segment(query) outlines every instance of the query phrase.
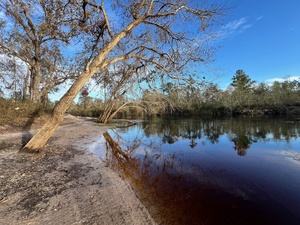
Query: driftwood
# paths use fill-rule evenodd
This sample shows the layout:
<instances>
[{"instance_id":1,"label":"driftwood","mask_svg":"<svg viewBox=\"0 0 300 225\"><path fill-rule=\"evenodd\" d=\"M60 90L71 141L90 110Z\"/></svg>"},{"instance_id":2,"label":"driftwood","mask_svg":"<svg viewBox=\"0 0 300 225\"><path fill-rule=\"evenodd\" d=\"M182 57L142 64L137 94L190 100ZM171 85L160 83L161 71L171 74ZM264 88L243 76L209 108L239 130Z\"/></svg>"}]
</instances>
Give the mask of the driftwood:
<instances>
[{"instance_id":1,"label":"driftwood","mask_svg":"<svg viewBox=\"0 0 300 225\"><path fill-rule=\"evenodd\" d=\"M109 134L108 132L105 132L103 135L105 139L111 148L113 152L119 154L125 158L127 160L129 160L129 156L121 150L120 146L115 142Z\"/></svg>"}]
</instances>

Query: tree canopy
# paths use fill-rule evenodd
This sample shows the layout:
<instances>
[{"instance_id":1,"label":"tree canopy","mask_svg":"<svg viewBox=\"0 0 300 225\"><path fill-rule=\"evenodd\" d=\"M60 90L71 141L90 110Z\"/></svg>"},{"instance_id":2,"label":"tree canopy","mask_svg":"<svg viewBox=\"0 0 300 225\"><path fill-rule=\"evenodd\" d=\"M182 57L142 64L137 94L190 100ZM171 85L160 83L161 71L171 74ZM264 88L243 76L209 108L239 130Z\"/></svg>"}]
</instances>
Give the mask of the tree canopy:
<instances>
[{"instance_id":1,"label":"tree canopy","mask_svg":"<svg viewBox=\"0 0 300 225\"><path fill-rule=\"evenodd\" d=\"M79 34L74 28L74 24L78 18L75 12L75 4L69 4L65 1L36 1L0 0L0 31L2 35L0 37L0 54L10 55L15 57L22 61L27 67L27 75L24 79L23 86L23 97L29 94L31 102L39 102L43 99L46 99L49 91L59 84L65 81L67 78L59 79L66 74L58 72L62 70L64 66L63 55L61 51L61 46L69 43L71 38ZM29 90L26 89L29 85Z\"/></svg>"},{"instance_id":2,"label":"tree canopy","mask_svg":"<svg viewBox=\"0 0 300 225\"><path fill-rule=\"evenodd\" d=\"M236 71L235 75L232 79L231 87L232 86L234 87L236 91L246 92L250 90L252 86L255 82L256 81L251 80L251 78L246 74L244 70L239 69L239 70Z\"/></svg>"}]
</instances>

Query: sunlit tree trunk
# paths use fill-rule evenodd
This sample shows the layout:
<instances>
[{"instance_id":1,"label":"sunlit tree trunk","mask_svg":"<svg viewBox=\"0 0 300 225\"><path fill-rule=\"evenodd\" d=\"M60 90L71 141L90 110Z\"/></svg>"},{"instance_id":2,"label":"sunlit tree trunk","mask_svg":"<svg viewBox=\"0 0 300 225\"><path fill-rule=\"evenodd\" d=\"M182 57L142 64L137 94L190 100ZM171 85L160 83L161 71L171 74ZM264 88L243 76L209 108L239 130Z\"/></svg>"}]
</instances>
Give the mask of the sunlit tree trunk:
<instances>
[{"instance_id":1,"label":"sunlit tree trunk","mask_svg":"<svg viewBox=\"0 0 300 225\"><path fill-rule=\"evenodd\" d=\"M122 31L117 35L115 35L112 39L99 53L94 59L87 63L85 71L75 80L73 84L63 97L59 101L54 108L50 117L46 123L43 126L31 139L22 149L21 151L32 152L36 152L43 148L49 139L59 126L62 121L63 121L65 113L70 106L77 95L84 86L87 81L99 70L100 70L106 66L105 59L107 55L121 40L125 36L137 25L142 22L142 18L134 21L130 24Z\"/></svg>"},{"instance_id":2,"label":"sunlit tree trunk","mask_svg":"<svg viewBox=\"0 0 300 225\"><path fill-rule=\"evenodd\" d=\"M30 67L31 66L27 65L27 71L24 81L23 92L22 101L25 102L27 97L27 91L29 83L30 73L31 73L30 71Z\"/></svg>"},{"instance_id":3,"label":"sunlit tree trunk","mask_svg":"<svg viewBox=\"0 0 300 225\"><path fill-rule=\"evenodd\" d=\"M88 71L84 71L81 75L74 83L68 91L60 100L56 105L54 108L50 117L46 123L43 126L25 146L22 150L28 152L33 152L38 151L46 144L49 139L59 126L62 121L63 121L65 112L69 107L70 106L77 95L89 78L92 76L95 71L93 70L89 71L88 69Z\"/></svg>"}]
</instances>

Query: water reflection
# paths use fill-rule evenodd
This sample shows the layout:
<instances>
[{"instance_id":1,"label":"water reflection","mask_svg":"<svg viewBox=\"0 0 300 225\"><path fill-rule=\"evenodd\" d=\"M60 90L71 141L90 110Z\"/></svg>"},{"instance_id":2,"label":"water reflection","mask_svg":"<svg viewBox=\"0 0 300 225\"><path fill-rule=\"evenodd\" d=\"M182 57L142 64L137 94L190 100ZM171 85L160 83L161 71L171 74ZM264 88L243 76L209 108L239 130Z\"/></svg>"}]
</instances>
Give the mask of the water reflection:
<instances>
[{"instance_id":1,"label":"water reflection","mask_svg":"<svg viewBox=\"0 0 300 225\"><path fill-rule=\"evenodd\" d=\"M112 151L108 148L106 160L109 165L130 180L138 192L139 197L144 201L152 214L162 224L298 224L299 220L298 214L300 207L300 180L299 176L300 168L299 160L292 164L285 158L291 154L300 154L300 124L296 121L287 121L283 119L258 120L241 118L240 119L206 120L196 119L145 121L136 126L130 128L111 130L110 134L119 149ZM288 154L282 154L283 149Z\"/></svg>"},{"instance_id":2,"label":"water reflection","mask_svg":"<svg viewBox=\"0 0 300 225\"><path fill-rule=\"evenodd\" d=\"M247 131L248 129L247 123L240 122L239 125L235 124L233 124L232 129L232 135L229 136L229 138L234 144L234 148L239 156L245 156L247 152L247 151L250 147L250 146L253 142L254 141L252 137L255 136L255 132L254 135L251 135L251 128L248 133Z\"/></svg>"},{"instance_id":3,"label":"water reflection","mask_svg":"<svg viewBox=\"0 0 300 225\"><path fill-rule=\"evenodd\" d=\"M173 144L184 139L190 139L190 147L194 148L198 144L197 140L204 138L212 144L218 143L220 136L226 134L231 142L233 143L233 149L236 150L238 155L245 156L247 151L251 146L251 144L260 141L280 141L285 140L288 144L290 140L298 139L300 135L300 121L296 120L287 121L286 119L260 119L238 118L233 118L229 120L225 119L221 120L202 120L188 119L184 120L180 119L176 120L162 120L154 122L144 122L140 124L138 129L145 129L144 133L147 138L157 137L162 139L163 143ZM127 129L122 132L132 132L132 129Z\"/></svg>"}]
</instances>

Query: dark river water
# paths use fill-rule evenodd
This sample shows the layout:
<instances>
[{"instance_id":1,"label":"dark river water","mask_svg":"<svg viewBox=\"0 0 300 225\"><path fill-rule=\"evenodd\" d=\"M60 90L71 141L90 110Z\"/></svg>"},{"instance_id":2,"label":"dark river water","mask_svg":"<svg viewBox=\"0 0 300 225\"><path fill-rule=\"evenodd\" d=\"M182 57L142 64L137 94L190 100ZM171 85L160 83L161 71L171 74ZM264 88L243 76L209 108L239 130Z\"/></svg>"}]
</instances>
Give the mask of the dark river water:
<instances>
[{"instance_id":1,"label":"dark river water","mask_svg":"<svg viewBox=\"0 0 300 225\"><path fill-rule=\"evenodd\" d=\"M119 146L117 150L107 149L106 156L106 161L109 166L120 173L123 177L129 181L139 197L159 224L211 224L215 225L228 224L285 224L289 225L300 224L300 118L296 119L262 118L258 119L244 118L216 119L212 120L197 118L191 119L172 119L166 120L158 119L150 121L138 121L138 125L125 128L117 128L109 131L110 135Z\"/></svg>"}]
</instances>

